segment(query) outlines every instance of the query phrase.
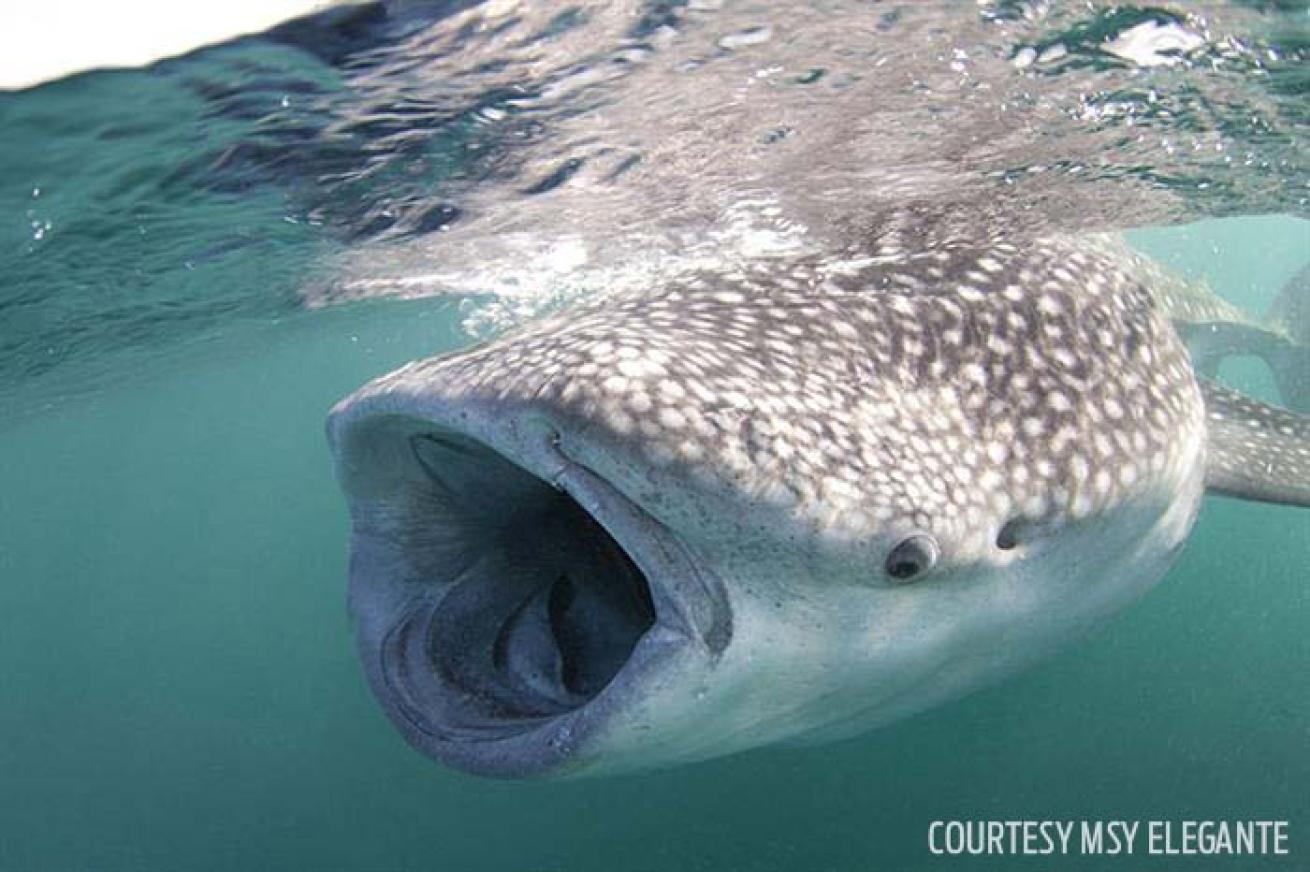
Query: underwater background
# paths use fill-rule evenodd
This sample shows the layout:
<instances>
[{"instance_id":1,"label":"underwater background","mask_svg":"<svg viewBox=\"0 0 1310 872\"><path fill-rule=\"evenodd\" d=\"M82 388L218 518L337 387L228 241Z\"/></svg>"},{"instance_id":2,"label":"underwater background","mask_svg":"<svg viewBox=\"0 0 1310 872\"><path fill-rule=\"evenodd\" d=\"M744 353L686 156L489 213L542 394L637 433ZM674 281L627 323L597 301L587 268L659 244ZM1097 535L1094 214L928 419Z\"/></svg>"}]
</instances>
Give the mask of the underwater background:
<instances>
[{"instance_id":1,"label":"underwater background","mask_svg":"<svg viewBox=\"0 0 1310 872\"><path fill-rule=\"evenodd\" d=\"M332 138L294 112L299 95L336 92L358 46L332 43L311 55L301 34L248 40L145 70L95 73L0 98L0 804L0 870L617 870L1202 869L1298 869L1310 850L1310 512L1209 497L1185 553L1159 586L1102 632L1015 680L862 737L830 746L760 751L666 772L555 784L484 781L440 768L406 746L370 697L356 659L345 609L348 521L322 434L326 409L361 383L406 361L460 347L557 299L501 310L494 284L471 296L482 274L421 293L358 294L357 252L395 244L395 263L414 264L408 245L459 219L461 206L424 186L462 172L452 130L428 126L421 176L397 159L361 171L359 136L394 157L399 120ZM927 853L927 824L936 819L1269 819L1290 820L1290 858L952 858ZM1132 244L1258 315L1310 256L1310 223L1289 216L1218 218L1128 232ZM1269 375L1256 361L1231 360L1222 369L1228 384L1276 402Z\"/></svg>"},{"instance_id":2,"label":"underwater background","mask_svg":"<svg viewBox=\"0 0 1310 872\"><path fill-rule=\"evenodd\" d=\"M1050 868L1037 858L962 859L927 855L928 822L954 818L1269 818L1290 820L1292 856L1207 861L1228 868L1294 868L1310 818L1310 633L1310 517L1285 508L1209 498L1181 560L1156 589L1095 637L1013 681L848 742L801 750L766 750L662 773L566 783L500 783L457 774L428 761L403 743L369 695L355 657L345 612L347 520L320 429L326 408L359 383L406 360L463 344L456 306L427 300L324 311L278 325L247 325L175 353L166 365L47 413L34 413L0 430L0 682L0 868L7 870L264 869L801 869ZM1152 253L1206 272L1233 299L1259 310L1306 251L1307 226L1287 220L1257 219L1139 235ZM1133 858L1124 868L1207 868L1204 859ZM1233 366L1233 382L1265 389L1265 372ZM1059 868L1103 868L1114 860L1070 857Z\"/></svg>"}]
</instances>

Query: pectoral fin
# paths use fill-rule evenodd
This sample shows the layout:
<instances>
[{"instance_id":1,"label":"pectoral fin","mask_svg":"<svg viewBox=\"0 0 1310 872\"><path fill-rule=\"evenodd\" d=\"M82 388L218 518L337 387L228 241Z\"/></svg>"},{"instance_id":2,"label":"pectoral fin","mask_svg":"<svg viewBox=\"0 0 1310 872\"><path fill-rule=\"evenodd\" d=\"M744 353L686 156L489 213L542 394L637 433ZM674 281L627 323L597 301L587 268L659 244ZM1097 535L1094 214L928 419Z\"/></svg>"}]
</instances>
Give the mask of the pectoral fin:
<instances>
[{"instance_id":1,"label":"pectoral fin","mask_svg":"<svg viewBox=\"0 0 1310 872\"><path fill-rule=\"evenodd\" d=\"M1253 324L1230 321L1175 321L1174 326L1186 345L1197 373L1210 378L1218 377L1220 363L1225 359L1234 356L1252 356L1262 359L1273 369L1280 356L1293 347L1285 337L1273 331Z\"/></svg>"},{"instance_id":2,"label":"pectoral fin","mask_svg":"<svg viewBox=\"0 0 1310 872\"><path fill-rule=\"evenodd\" d=\"M1200 382L1206 406L1208 430L1206 486L1210 492L1249 500L1310 507L1310 417L1260 402L1202 378Z\"/></svg>"},{"instance_id":3,"label":"pectoral fin","mask_svg":"<svg viewBox=\"0 0 1310 872\"><path fill-rule=\"evenodd\" d=\"M1098 244L1116 255L1151 294L1161 312L1167 316L1186 344L1198 375L1217 378L1222 361L1234 357L1253 357L1264 361L1274 377L1282 405L1298 413L1310 414L1310 264L1286 282L1265 318L1259 319L1214 293L1204 281L1182 277L1139 255L1116 237L1098 237Z\"/></svg>"}]
</instances>

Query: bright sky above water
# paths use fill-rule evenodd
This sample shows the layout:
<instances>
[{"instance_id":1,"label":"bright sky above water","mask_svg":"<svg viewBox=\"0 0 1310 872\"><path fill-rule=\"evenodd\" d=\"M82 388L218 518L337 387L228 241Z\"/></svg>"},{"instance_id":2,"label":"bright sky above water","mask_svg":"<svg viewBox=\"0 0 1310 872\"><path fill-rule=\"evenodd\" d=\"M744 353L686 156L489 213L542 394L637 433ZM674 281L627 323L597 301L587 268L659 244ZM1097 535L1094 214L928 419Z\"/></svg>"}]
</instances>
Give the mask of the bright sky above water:
<instances>
[{"instance_id":1,"label":"bright sky above water","mask_svg":"<svg viewBox=\"0 0 1310 872\"><path fill-rule=\"evenodd\" d=\"M222 2L180 3L169 0L121 0L112 3L93 0L46 0L36 3L0 3L0 89L21 89L90 69L138 66L249 33L265 30L287 19L361 0L226 0Z\"/></svg>"}]
</instances>

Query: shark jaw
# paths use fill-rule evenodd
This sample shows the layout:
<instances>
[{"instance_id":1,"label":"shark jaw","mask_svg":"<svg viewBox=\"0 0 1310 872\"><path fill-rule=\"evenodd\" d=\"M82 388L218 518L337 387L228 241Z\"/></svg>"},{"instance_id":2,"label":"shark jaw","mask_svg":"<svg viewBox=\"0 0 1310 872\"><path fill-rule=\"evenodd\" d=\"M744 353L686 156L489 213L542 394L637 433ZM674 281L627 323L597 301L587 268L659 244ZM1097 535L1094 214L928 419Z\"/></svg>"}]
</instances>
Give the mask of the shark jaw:
<instances>
[{"instance_id":1,"label":"shark jaw","mask_svg":"<svg viewBox=\"0 0 1310 872\"><path fill-rule=\"evenodd\" d=\"M338 406L329 422L329 434L352 515L351 606L360 654L371 688L394 724L412 745L439 761L474 774L503 777L554 777L653 766L639 743L606 741L616 719L625 736L648 729L643 703L667 686L683 687L710 673L732 637L732 616L723 587L674 534L604 479L567 455L549 421L430 398L409 404L391 397Z\"/></svg>"}]
</instances>

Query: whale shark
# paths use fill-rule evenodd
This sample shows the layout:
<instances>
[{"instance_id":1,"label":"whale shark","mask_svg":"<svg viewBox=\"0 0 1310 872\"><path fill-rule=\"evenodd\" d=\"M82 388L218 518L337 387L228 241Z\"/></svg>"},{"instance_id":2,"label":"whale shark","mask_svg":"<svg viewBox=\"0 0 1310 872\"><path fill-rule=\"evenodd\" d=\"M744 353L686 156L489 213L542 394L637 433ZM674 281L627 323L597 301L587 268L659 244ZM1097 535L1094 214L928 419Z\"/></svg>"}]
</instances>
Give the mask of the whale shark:
<instances>
[{"instance_id":1,"label":"whale shark","mask_svg":"<svg viewBox=\"0 0 1310 872\"><path fill-rule=\"evenodd\" d=\"M1207 378L1188 353L1189 324L1255 329L1234 310L1209 304L1161 269L1105 238L990 236L918 244L897 237L824 255L762 258L580 303L475 347L409 364L362 387L331 410L326 429L352 522L349 602L361 661L372 691L401 734L423 753L463 771L498 777L567 777L668 767L778 743L810 743L851 736L931 707L1016 673L1101 625L1159 581L1185 544L1206 493L1299 506L1310 505L1310 418L1239 394Z\"/></svg>"}]
</instances>

